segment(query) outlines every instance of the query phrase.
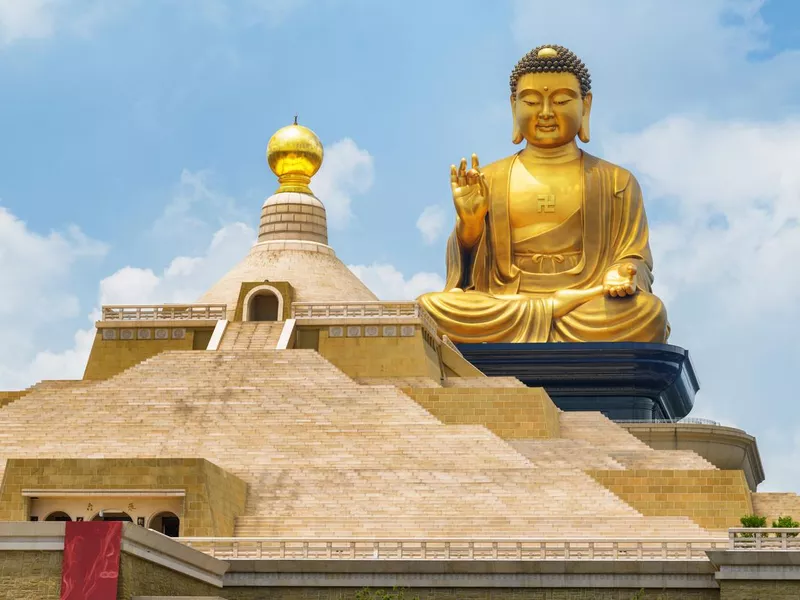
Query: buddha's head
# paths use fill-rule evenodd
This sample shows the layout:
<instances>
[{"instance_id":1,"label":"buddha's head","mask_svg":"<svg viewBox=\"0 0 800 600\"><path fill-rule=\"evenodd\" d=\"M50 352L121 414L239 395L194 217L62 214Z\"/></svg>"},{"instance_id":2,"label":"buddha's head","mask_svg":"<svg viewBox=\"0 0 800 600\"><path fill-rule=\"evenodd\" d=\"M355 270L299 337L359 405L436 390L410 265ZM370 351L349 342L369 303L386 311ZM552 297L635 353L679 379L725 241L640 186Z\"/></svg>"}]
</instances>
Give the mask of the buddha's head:
<instances>
[{"instance_id":1,"label":"buddha's head","mask_svg":"<svg viewBox=\"0 0 800 600\"><path fill-rule=\"evenodd\" d=\"M548 45L535 48L523 57L515 67L510 78L511 94L511 105L514 125L513 142L518 145L523 139L533 146L544 148L553 148L569 143L577 136L584 142L589 142L589 121L592 101L591 80L587 69L577 56L566 48L556 45Z\"/></svg>"}]
</instances>

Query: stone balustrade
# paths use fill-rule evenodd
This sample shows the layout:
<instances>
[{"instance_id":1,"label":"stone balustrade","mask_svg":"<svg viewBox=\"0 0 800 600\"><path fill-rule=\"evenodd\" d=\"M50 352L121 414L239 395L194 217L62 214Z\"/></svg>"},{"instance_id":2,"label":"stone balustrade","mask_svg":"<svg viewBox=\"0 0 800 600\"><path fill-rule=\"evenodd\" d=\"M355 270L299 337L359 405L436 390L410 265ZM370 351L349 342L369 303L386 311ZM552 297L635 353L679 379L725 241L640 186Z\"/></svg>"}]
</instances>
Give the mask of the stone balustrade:
<instances>
[{"instance_id":1,"label":"stone balustrade","mask_svg":"<svg viewBox=\"0 0 800 600\"><path fill-rule=\"evenodd\" d=\"M227 560L280 559L399 560L564 560L707 560L706 550L728 549L728 540L723 538L687 539L650 539L646 540L622 539L522 539L518 540L454 539L286 539L233 537L229 538L175 538L180 542L215 558Z\"/></svg>"},{"instance_id":2,"label":"stone balustrade","mask_svg":"<svg viewBox=\"0 0 800 600\"><path fill-rule=\"evenodd\" d=\"M800 550L800 528L730 528L729 533L729 549L734 550Z\"/></svg>"},{"instance_id":3,"label":"stone balustrade","mask_svg":"<svg viewBox=\"0 0 800 600\"><path fill-rule=\"evenodd\" d=\"M114 322L141 321L175 321L198 320L222 320L226 318L227 305L221 304L191 304L187 305L171 304L163 305L108 305L102 307L102 320Z\"/></svg>"},{"instance_id":4,"label":"stone balustrade","mask_svg":"<svg viewBox=\"0 0 800 600\"><path fill-rule=\"evenodd\" d=\"M319 320L344 319L358 321L374 319L407 319L420 322L422 326L434 339L438 339L436 322L417 302L384 302L376 301L374 302L295 303L291 306L292 318L299 319L315 319Z\"/></svg>"}]
</instances>

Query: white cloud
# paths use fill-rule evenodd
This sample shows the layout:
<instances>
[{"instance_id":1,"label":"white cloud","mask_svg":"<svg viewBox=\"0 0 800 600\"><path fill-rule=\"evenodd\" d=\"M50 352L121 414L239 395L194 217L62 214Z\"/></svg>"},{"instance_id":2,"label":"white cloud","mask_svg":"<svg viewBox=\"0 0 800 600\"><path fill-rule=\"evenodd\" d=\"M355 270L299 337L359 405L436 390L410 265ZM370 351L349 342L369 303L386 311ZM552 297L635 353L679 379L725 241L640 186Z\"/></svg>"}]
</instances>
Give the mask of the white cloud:
<instances>
[{"instance_id":1,"label":"white cloud","mask_svg":"<svg viewBox=\"0 0 800 600\"><path fill-rule=\"evenodd\" d=\"M445 283L441 276L435 273L427 272L420 272L413 275L410 279L406 279L404 275L392 265L375 263L371 265L347 265L379 299L387 301L414 300L422 294L427 292L444 290Z\"/></svg>"},{"instance_id":2,"label":"white cloud","mask_svg":"<svg viewBox=\"0 0 800 600\"><path fill-rule=\"evenodd\" d=\"M0 389L15 389L60 372L55 363L59 361L64 373L81 375L83 366L74 354L66 354L59 358L47 348L55 342L52 332L62 320L76 317L80 310L78 298L70 288L70 280L80 263L102 257L107 250L104 244L88 238L76 227L70 227L64 232L54 232L44 235L32 231L24 223L0 205L0 272L2 276L2 293L0 297L0 329L3 333L3 342L0 346Z\"/></svg>"},{"instance_id":3,"label":"white cloud","mask_svg":"<svg viewBox=\"0 0 800 600\"><path fill-rule=\"evenodd\" d=\"M681 113L705 110L727 116L761 109L764 101L761 91L769 88L770 110L793 105L800 83L800 79L788 73L797 69L800 58L796 52L787 51L758 61L748 60L753 52L769 51L768 30L759 11L764 2L760 0L672 0L617 0L610 9L608 3L591 0L568 0L547 4L545 13L541 4L523 0L515 0L512 28L518 47L524 52L544 42L566 45L582 58L591 72L595 96L594 121L610 128L629 129L653 119L654 111Z\"/></svg>"},{"instance_id":4,"label":"white cloud","mask_svg":"<svg viewBox=\"0 0 800 600\"><path fill-rule=\"evenodd\" d=\"M794 410L792 374L800 362L800 322L795 315L800 296L800 280L793 262L800 251L800 184L796 158L800 152L800 121L795 102L800 85L800 53L793 48L775 52L760 11L762 0L677 0L667 3L656 0L618 0L613 7L590 0L570 0L546 4L515 0L512 28L520 53L542 43L562 43L582 57L591 72L595 98L592 118L596 153L632 168L643 184L650 219L657 292L665 298L673 327L672 342L690 349L702 384L693 416L707 416L742 427L757 437L771 489L797 489L797 469L789 469L783 455L800 456L800 429L781 418Z\"/></svg>"},{"instance_id":5,"label":"white cloud","mask_svg":"<svg viewBox=\"0 0 800 600\"><path fill-rule=\"evenodd\" d=\"M19 39L32 38L36 39L49 37L53 32L55 24L54 5L54 0L0 0L0 42L9 44Z\"/></svg>"},{"instance_id":6,"label":"white cloud","mask_svg":"<svg viewBox=\"0 0 800 600\"><path fill-rule=\"evenodd\" d=\"M430 205L425 208L420 215L416 223L416 227L421 233L426 244L432 244L439 240L449 224L451 217L444 208L439 205Z\"/></svg>"},{"instance_id":7,"label":"white cloud","mask_svg":"<svg viewBox=\"0 0 800 600\"><path fill-rule=\"evenodd\" d=\"M325 206L330 227L340 229L345 228L353 217L351 205L353 196L365 193L371 188L374 180L374 170L373 159L369 152L358 147L353 140L346 138L326 147L323 164L319 172L313 179L311 185L312 190Z\"/></svg>"},{"instance_id":8,"label":"white cloud","mask_svg":"<svg viewBox=\"0 0 800 600\"><path fill-rule=\"evenodd\" d=\"M184 168L172 197L165 207L162 214L153 225L152 232L162 237L181 242L188 240L206 239L223 224L249 219L258 216L256 211L244 211L238 207L235 199L220 191L212 185L212 173L208 171L191 171Z\"/></svg>"},{"instance_id":9,"label":"white cloud","mask_svg":"<svg viewBox=\"0 0 800 600\"><path fill-rule=\"evenodd\" d=\"M0 45L7 45L23 39L43 39L56 35L59 30L65 30L73 35L84 36L89 35L97 25L123 9L131 0L115 0L111 2L104 0L0 0Z\"/></svg>"},{"instance_id":10,"label":"white cloud","mask_svg":"<svg viewBox=\"0 0 800 600\"><path fill-rule=\"evenodd\" d=\"M662 216L652 225L651 238L655 259L656 291L666 300L673 328L672 342L690 349L703 384L695 415L709 414L758 434L770 488L797 489L792 472L779 469L783 453L800 453L800 447L786 449L790 439L800 440L798 432L784 431L784 440L762 434L772 428L791 392L790 365L800 364L800 322L797 318L797 307L800 303L800 273L794 264L800 253L800 172L793 166L800 151L800 119L790 118L780 123L720 122L700 117L668 118L638 133L611 136L605 145L608 159L631 166L645 184L646 202L651 213Z\"/></svg>"},{"instance_id":11,"label":"white cloud","mask_svg":"<svg viewBox=\"0 0 800 600\"><path fill-rule=\"evenodd\" d=\"M100 282L100 305L121 304L153 304L194 302L214 283L219 279L239 260L247 254L256 237L254 230L242 223L234 223L225 226L215 233L210 244L203 255L195 257L176 257L158 276L152 269L127 266L117 271Z\"/></svg>"}]
</instances>

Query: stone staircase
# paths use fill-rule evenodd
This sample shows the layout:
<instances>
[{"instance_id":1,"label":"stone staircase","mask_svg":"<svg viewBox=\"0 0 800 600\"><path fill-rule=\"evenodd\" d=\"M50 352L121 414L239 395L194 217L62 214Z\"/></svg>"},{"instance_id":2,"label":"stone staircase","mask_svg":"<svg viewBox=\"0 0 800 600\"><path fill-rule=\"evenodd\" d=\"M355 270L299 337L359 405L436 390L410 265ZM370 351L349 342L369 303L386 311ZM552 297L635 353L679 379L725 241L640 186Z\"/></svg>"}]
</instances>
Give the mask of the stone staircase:
<instances>
[{"instance_id":1,"label":"stone staircase","mask_svg":"<svg viewBox=\"0 0 800 600\"><path fill-rule=\"evenodd\" d=\"M161 353L107 380L60 389L38 388L0 410L0 457L119 458L203 457L245 480L250 490L245 514L237 520L236 535L297 537L311 535L529 537L705 537L707 533L687 518L646 518L575 466L524 455L480 425L445 425L392 385L359 385L313 350L222 350L214 352L174 351ZM562 429L572 441L583 442L587 454L605 438L597 427L606 428L614 449L649 447L600 415L562 415Z\"/></svg>"},{"instance_id":2,"label":"stone staircase","mask_svg":"<svg viewBox=\"0 0 800 600\"><path fill-rule=\"evenodd\" d=\"M275 350L285 322L229 322L220 343L219 350L225 351L236 350Z\"/></svg>"},{"instance_id":3,"label":"stone staircase","mask_svg":"<svg viewBox=\"0 0 800 600\"><path fill-rule=\"evenodd\" d=\"M562 468L576 468L584 470L619 470L623 469L638 470L694 470L717 469L714 465L693 451L677 450L655 450L600 413L582 412L563 412L559 414L561 439L508 441L511 445L535 464L541 466L553 465Z\"/></svg>"}]
</instances>

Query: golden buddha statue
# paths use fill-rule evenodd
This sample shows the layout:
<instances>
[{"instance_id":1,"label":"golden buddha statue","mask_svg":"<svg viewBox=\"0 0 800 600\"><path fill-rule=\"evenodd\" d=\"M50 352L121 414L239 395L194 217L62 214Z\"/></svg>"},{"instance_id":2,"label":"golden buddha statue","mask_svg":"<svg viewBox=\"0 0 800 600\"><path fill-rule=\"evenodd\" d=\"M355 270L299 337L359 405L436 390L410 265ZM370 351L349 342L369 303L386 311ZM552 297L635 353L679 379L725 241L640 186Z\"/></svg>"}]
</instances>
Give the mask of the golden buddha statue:
<instances>
[{"instance_id":1,"label":"golden buddha statue","mask_svg":"<svg viewBox=\"0 0 800 600\"><path fill-rule=\"evenodd\" d=\"M451 169L451 185L457 220L447 247L446 291L423 295L418 300L436 321L441 332L456 342L569 342L612 341L665 342L670 332L664 304L651 292L652 264L647 224L640 185L627 170L581 151L575 138L588 143L592 101L589 72L576 55L562 46L539 46L521 59L510 77L514 143L528 142L520 152L482 168L473 153L470 168L465 159Z\"/></svg>"}]
</instances>

